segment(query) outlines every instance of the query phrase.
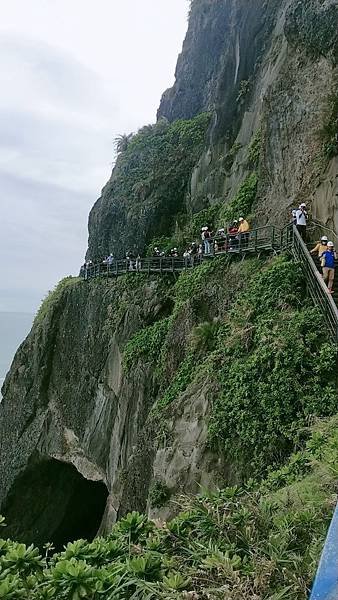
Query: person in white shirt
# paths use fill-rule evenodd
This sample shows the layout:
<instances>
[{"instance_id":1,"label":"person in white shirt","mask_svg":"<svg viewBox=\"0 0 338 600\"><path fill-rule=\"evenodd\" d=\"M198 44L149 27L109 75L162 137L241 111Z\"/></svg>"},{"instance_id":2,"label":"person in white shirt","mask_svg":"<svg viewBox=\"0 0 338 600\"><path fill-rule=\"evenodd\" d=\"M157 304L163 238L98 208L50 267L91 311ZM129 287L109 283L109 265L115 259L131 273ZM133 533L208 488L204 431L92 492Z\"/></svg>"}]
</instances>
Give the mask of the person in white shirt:
<instances>
[{"instance_id":1,"label":"person in white shirt","mask_svg":"<svg viewBox=\"0 0 338 600\"><path fill-rule=\"evenodd\" d=\"M306 239L306 234L307 218L308 216L306 210L306 204L302 203L299 207L296 212L296 226L304 242Z\"/></svg>"}]
</instances>

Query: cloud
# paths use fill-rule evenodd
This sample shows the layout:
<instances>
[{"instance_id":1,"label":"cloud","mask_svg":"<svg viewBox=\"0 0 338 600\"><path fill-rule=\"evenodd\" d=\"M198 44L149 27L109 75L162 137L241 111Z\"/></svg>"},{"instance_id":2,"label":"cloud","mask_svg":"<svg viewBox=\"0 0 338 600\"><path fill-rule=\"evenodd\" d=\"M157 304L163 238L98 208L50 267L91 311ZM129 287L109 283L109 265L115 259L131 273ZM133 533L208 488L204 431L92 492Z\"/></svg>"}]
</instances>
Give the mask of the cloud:
<instances>
[{"instance_id":1,"label":"cloud","mask_svg":"<svg viewBox=\"0 0 338 600\"><path fill-rule=\"evenodd\" d=\"M86 228L88 207L92 201L91 194L77 193L69 194L69 189L31 181L23 178L8 176L0 173L2 189L0 251L2 263L2 276L0 280L0 310L8 310L8 300L12 297L10 309L19 311L30 308L33 299L35 307L41 298L66 274L77 274L81 263L86 242Z\"/></svg>"},{"instance_id":2,"label":"cloud","mask_svg":"<svg viewBox=\"0 0 338 600\"><path fill-rule=\"evenodd\" d=\"M76 191L83 190L96 194L101 184L108 175L110 170L109 158L113 159L113 137L108 130L100 135L95 128L86 128L78 123L68 123L63 120L14 111L0 109L0 171L5 174L15 175L39 182L51 183Z\"/></svg>"},{"instance_id":3,"label":"cloud","mask_svg":"<svg viewBox=\"0 0 338 600\"><path fill-rule=\"evenodd\" d=\"M104 118L118 111L118 100L113 91L97 73L72 57L69 53L37 40L19 37L15 35L5 35L0 33L0 75L2 92L0 96L0 107L11 107L16 106L21 111L45 115L49 118L59 118L67 120L71 117L77 120L89 115L95 120L87 120L89 127L96 123L102 126L104 122Z\"/></svg>"},{"instance_id":4,"label":"cloud","mask_svg":"<svg viewBox=\"0 0 338 600\"><path fill-rule=\"evenodd\" d=\"M147 122L153 121L161 92L172 80L176 58L183 36L187 5L180 0L145 0L141 5L132 0L122 3L100 0L100 9L90 0L32 0L28 3L12 0L3 6L0 31L0 253L3 263L0 285L0 310L35 311L41 297L64 275L77 273L87 245L87 218L90 209L110 174L113 158L113 139L117 134L133 131Z\"/></svg>"}]
</instances>

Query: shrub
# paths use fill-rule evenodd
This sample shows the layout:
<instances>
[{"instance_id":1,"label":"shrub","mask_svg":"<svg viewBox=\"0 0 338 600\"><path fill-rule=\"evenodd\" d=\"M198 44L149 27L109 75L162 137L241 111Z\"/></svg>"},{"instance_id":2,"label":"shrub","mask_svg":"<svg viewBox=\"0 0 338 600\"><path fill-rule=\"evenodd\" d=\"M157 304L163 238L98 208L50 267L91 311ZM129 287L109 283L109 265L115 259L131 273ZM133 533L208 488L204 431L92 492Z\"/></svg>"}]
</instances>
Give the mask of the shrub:
<instances>
[{"instance_id":1,"label":"shrub","mask_svg":"<svg viewBox=\"0 0 338 600\"><path fill-rule=\"evenodd\" d=\"M252 138L249 148L248 155L248 162L250 166L256 168L259 162L262 146L262 130L260 127L255 133Z\"/></svg>"},{"instance_id":2,"label":"shrub","mask_svg":"<svg viewBox=\"0 0 338 600\"><path fill-rule=\"evenodd\" d=\"M210 120L210 114L204 112L189 120L178 120L172 123L159 123L144 127L128 141L123 152L119 155L110 189L105 192L113 195L117 204L123 205L128 213L128 219L130 223L138 221L140 227L145 229L145 235L140 235L140 240L148 246L154 240L164 236L168 239L172 238L178 216L185 211L185 199L192 171L200 156L204 146L206 133ZM126 232L125 244L135 250L142 251L138 238ZM111 233L107 232L108 239ZM114 240L110 241L114 245Z\"/></svg>"},{"instance_id":3,"label":"shrub","mask_svg":"<svg viewBox=\"0 0 338 600\"><path fill-rule=\"evenodd\" d=\"M58 304L62 296L64 290L69 287L77 285L82 281L77 277L68 276L61 280L52 291L49 292L46 297L43 301L39 308L35 318L34 323L36 325L42 322L45 317L52 314L54 309Z\"/></svg>"},{"instance_id":4,"label":"shrub","mask_svg":"<svg viewBox=\"0 0 338 600\"><path fill-rule=\"evenodd\" d=\"M239 151L242 147L242 146L239 142L235 142L232 146L231 148L224 158L224 162L223 162L225 169L227 172L231 171L232 166Z\"/></svg>"},{"instance_id":5,"label":"shrub","mask_svg":"<svg viewBox=\"0 0 338 600\"><path fill-rule=\"evenodd\" d=\"M338 423L336 417L325 422L319 422L309 434L307 449L291 457L284 470L289 473L287 478L280 477L281 472L271 473L266 481L252 486L252 491L236 486L215 492L188 498L183 496L179 500L179 514L172 520L158 527L141 514L132 513L113 526L111 534L106 539L100 538L91 543L80 540L68 545L62 554L55 554L42 572L39 563L29 576L22 570L19 557L18 565L12 562L10 575L0 559L0 597L4 600L164 600L193 597L222 599L237 600L242 598L304 600L316 569L332 511L332 499L336 492L338 474L333 472L332 466L338 463ZM123 554L111 555L112 545L126 548ZM8 552L18 544L7 539ZM318 453L319 445L321 458L312 461L313 452ZM39 553L32 547L33 556Z\"/></svg>"},{"instance_id":6,"label":"shrub","mask_svg":"<svg viewBox=\"0 0 338 600\"><path fill-rule=\"evenodd\" d=\"M153 508L161 508L167 503L170 498L171 493L169 489L163 482L159 481L154 481L150 489L149 496L150 506Z\"/></svg>"},{"instance_id":7,"label":"shrub","mask_svg":"<svg viewBox=\"0 0 338 600\"><path fill-rule=\"evenodd\" d=\"M321 315L317 310L308 305L302 294L302 277L295 265L280 256L254 278L250 285L234 306L228 323L218 337L220 344L212 360L211 372L217 372L219 384L217 394L214 401L210 423L210 439L215 449L223 449L229 459L246 466L243 471L262 474L269 465L280 464L296 443L296 433L312 415L333 415L338 408L333 371L337 354L323 333ZM327 359L322 362L321 356Z\"/></svg>"},{"instance_id":8,"label":"shrub","mask_svg":"<svg viewBox=\"0 0 338 600\"><path fill-rule=\"evenodd\" d=\"M171 318L168 317L151 325L137 332L127 343L125 347L123 359L125 368L128 371L135 362L142 357L148 362L155 361L159 358L161 349L165 341L171 322Z\"/></svg>"},{"instance_id":9,"label":"shrub","mask_svg":"<svg viewBox=\"0 0 338 600\"><path fill-rule=\"evenodd\" d=\"M240 187L236 195L229 204L225 206L221 214L222 218L229 222L241 216L246 217L251 213L253 204L256 198L258 182L258 178L256 173L253 173L248 176Z\"/></svg>"}]
</instances>

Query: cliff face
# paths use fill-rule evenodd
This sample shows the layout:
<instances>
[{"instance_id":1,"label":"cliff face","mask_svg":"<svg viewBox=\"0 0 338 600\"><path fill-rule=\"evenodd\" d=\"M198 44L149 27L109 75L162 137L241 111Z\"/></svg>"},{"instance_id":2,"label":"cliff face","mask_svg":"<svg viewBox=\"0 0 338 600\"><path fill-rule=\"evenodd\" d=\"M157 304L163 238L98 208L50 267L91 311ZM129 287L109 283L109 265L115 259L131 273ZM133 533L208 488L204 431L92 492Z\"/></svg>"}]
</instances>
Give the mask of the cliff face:
<instances>
[{"instance_id":1,"label":"cliff face","mask_svg":"<svg viewBox=\"0 0 338 600\"><path fill-rule=\"evenodd\" d=\"M9 535L41 544L51 538L58 548L71 537L92 537L97 529L106 530L117 517L132 508L165 518L169 515L168 498L183 491L193 492L240 480L273 464L281 464L295 443L294 432L305 424L308 414L333 414L337 409L327 357L332 355L317 315L310 310L297 275L288 264L250 260L240 264L219 260L174 279L144 278L135 273L114 281L83 282L66 279L42 306L30 335L19 349L3 388L4 399L0 407L0 508L8 516ZM113 251L117 257L129 250L143 253L150 244L181 246L195 238L205 221L217 225L242 211L258 224L289 222L288 209L304 198L311 204L313 215L338 231L337 193L337 48L338 0L281 1L193 0L187 36L178 62L175 86L163 95L157 124L144 127L136 136L119 140L118 159L111 178L90 213L88 258L96 259ZM318 366L318 348L323 348L325 374ZM290 393L290 380L298 382Z\"/></svg>"},{"instance_id":2,"label":"cliff face","mask_svg":"<svg viewBox=\"0 0 338 600\"><path fill-rule=\"evenodd\" d=\"M290 208L304 200L312 207L313 215L335 230L337 222L337 180L333 175L337 169L337 144L335 140L338 129L336 116L337 80L337 42L338 6L336 1L314 2L296 2L262 3L259 15L259 3L254 3L257 13L251 14L236 42L237 27L233 27L229 42L232 53L225 48L217 77L218 87L206 99L207 106L213 105L215 116L206 147L191 179L190 204L197 207L202 201L227 203L234 197L243 179L254 170L259 174L258 195L253 217L259 225L272 221L281 225L287 222ZM163 98L160 115L185 114L179 91L186 81L182 67L178 70L176 84ZM241 24L241 3L230 3ZM242 11L247 17L249 8L243 2ZM237 64L232 55L237 46ZM208 89L208 77L203 84L203 89ZM195 39L191 31L187 39ZM196 41L190 49L197 48Z\"/></svg>"},{"instance_id":3,"label":"cliff face","mask_svg":"<svg viewBox=\"0 0 338 600\"><path fill-rule=\"evenodd\" d=\"M312 0L306 3L295 0L246 2L239 0L193 0L191 7L188 32L178 61L175 86L164 93L158 113L159 120L156 126L144 128L119 155L113 174L91 213L89 221L89 259L112 251L121 256L128 249L142 252L151 239L169 235L182 228L191 215L215 203L226 206L235 196L243 180L254 171L258 174L259 181L257 201L251 216L259 225L274 221L281 225L288 221L290 207L305 199L312 206L313 214L329 227L337 229L337 180L334 176L337 165L337 54L338 0ZM201 129L198 143L192 144L176 135L171 136L169 123L179 119L194 119L200 112L209 112L209 126ZM149 139L149 131L153 138L165 136L165 145L151 141L151 152L144 142ZM176 170L178 162L182 168L178 179ZM134 183L127 186L123 177ZM173 158L163 162L164 156ZM140 168L146 162L148 169Z\"/></svg>"},{"instance_id":4,"label":"cliff face","mask_svg":"<svg viewBox=\"0 0 338 600\"><path fill-rule=\"evenodd\" d=\"M243 81L247 82L254 74L266 48L279 4L274 0L268 3L262 0L252 3L240 0L194 0L191 4L191 9L188 32L177 64L175 86L164 93L158 113L158 117L165 117L171 120L182 118L190 118L203 111L216 109L217 113L216 123L218 136L224 134L234 127L234 118L238 116L237 99Z\"/></svg>"},{"instance_id":5,"label":"cliff face","mask_svg":"<svg viewBox=\"0 0 338 600\"><path fill-rule=\"evenodd\" d=\"M160 417L150 413L184 360L190 332L201 318L213 319L227 310L241 285L232 277L235 267L229 272L209 280L209 292L200 290L191 301L185 302L166 326L173 309L173 282L132 275L113 281L84 282L68 279L62 282L41 308L31 333L18 351L4 385L0 419L0 447L2 459L0 465L0 504L7 517L9 535L41 544L50 538L58 548L66 541L66 536L91 537L100 528L103 532L120 515L131 509L146 510L152 481L166 481L172 490L196 492L199 484L209 487L225 481L221 459L207 450L207 426L210 409L209 382L196 384ZM138 331L145 332L161 324L153 357L151 337L144 346L137 338L127 363L122 362L127 343ZM155 360L166 340L166 351L162 375ZM87 506L88 514L82 514L80 506Z\"/></svg>"}]
</instances>

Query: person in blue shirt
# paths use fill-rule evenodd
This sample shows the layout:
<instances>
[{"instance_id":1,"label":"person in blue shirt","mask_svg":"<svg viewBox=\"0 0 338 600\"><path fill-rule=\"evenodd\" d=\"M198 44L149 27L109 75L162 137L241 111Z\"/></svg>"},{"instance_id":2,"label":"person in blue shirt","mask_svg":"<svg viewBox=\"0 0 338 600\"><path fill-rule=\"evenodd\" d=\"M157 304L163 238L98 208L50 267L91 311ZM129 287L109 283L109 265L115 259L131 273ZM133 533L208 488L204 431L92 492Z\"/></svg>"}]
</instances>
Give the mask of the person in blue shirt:
<instances>
[{"instance_id":1,"label":"person in blue shirt","mask_svg":"<svg viewBox=\"0 0 338 600\"><path fill-rule=\"evenodd\" d=\"M333 293L333 284L335 276L335 260L337 259L337 255L334 248L334 244L331 240L327 244L327 249L321 256L321 264L323 272L323 278L328 287L329 293Z\"/></svg>"}]
</instances>

